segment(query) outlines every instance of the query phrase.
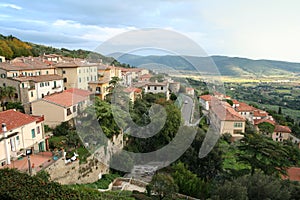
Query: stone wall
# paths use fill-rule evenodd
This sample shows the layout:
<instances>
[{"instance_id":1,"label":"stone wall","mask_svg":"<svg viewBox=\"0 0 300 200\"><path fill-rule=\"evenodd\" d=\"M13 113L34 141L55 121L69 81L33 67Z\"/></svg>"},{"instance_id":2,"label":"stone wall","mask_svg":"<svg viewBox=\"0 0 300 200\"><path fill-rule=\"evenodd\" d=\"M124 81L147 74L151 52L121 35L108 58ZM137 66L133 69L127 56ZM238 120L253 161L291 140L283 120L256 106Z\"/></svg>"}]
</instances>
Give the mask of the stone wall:
<instances>
[{"instance_id":1,"label":"stone wall","mask_svg":"<svg viewBox=\"0 0 300 200\"><path fill-rule=\"evenodd\" d=\"M46 171L50 174L51 180L58 182L62 184L82 184L94 182L98 180L100 175L109 173L109 167L101 163L96 159L92 158L94 157L89 157L86 164L79 164L79 160L66 164L65 163L65 159L61 158L58 160L52 165L46 169L44 170Z\"/></svg>"}]
</instances>

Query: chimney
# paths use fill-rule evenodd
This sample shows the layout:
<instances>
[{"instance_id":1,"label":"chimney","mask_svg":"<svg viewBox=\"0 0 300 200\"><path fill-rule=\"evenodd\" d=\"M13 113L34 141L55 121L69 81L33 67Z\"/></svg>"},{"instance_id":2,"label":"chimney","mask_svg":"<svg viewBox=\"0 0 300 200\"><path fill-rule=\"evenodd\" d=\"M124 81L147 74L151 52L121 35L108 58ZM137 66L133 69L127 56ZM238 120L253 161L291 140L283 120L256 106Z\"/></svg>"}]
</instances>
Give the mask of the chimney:
<instances>
[{"instance_id":1,"label":"chimney","mask_svg":"<svg viewBox=\"0 0 300 200\"><path fill-rule=\"evenodd\" d=\"M4 123L2 123L2 130L4 133L7 132L6 124Z\"/></svg>"}]
</instances>

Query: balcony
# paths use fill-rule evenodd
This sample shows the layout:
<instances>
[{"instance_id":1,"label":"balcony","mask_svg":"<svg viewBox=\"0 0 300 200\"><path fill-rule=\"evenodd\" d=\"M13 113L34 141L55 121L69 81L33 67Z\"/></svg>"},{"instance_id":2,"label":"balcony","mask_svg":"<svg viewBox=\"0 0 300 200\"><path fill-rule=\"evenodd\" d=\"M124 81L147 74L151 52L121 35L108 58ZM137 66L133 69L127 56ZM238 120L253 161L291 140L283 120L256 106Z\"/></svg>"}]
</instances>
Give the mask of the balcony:
<instances>
[{"instance_id":1,"label":"balcony","mask_svg":"<svg viewBox=\"0 0 300 200\"><path fill-rule=\"evenodd\" d=\"M52 87L52 89L57 89L61 88L60 84L59 86Z\"/></svg>"}]
</instances>

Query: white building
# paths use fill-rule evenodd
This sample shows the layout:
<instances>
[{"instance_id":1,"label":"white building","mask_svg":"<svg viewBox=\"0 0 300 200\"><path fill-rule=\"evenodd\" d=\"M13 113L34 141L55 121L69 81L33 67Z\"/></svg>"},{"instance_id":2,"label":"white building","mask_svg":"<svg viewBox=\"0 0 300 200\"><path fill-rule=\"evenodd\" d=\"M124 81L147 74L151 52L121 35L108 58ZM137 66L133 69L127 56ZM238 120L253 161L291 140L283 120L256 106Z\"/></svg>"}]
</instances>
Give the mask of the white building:
<instances>
[{"instance_id":1,"label":"white building","mask_svg":"<svg viewBox=\"0 0 300 200\"><path fill-rule=\"evenodd\" d=\"M25 154L25 149L32 149L36 152L45 151L46 149L45 137L44 133L43 122L44 121L43 117L36 117L28 115L18 112L14 110L9 110L0 112L0 123L2 124L2 128L0 131L0 165L5 166L6 164L10 164L11 160L17 159L19 157Z\"/></svg>"},{"instance_id":2,"label":"white building","mask_svg":"<svg viewBox=\"0 0 300 200\"><path fill-rule=\"evenodd\" d=\"M164 93L166 95L166 99L169 100L169 95L170 97L169 90L169 83L167 82L149 82L145 84L143 88L145 93L154 93L152 94Z\"/></svg>"}]
</instances>

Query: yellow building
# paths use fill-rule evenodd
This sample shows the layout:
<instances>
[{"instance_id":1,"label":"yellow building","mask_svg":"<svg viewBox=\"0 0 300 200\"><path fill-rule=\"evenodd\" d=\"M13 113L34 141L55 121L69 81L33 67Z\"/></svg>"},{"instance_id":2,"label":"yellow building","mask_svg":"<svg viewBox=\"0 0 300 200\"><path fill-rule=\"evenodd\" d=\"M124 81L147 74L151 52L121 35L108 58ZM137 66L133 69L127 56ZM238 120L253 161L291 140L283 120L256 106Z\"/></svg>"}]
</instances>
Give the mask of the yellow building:
<instances>
[{"instance_id":1,"label":"yellow building","mask_svg":"<svg viewBox=\"0 0 300 200\"><path fill-rule=\"evenodd\" d=\"M108 79L97 80L99 81L93 81L88 83L89 87L89 90L97 96L102 100L106 99L105 98L109 93L109 81L111 81L107 78Z\"/></svg>"},{"instance_id":2,"label":"yellow building","mask_svg":"<svg viewBox=\"0 0 300 200\"><path fill-rule=\"evenodd\" d=\"M98 74L97 67L98 69L98 64L94 63L90 63L83 61L72 61L74 62L69 62L59 63L55 66L57 69L57 74L63 76L64 84L64 88L67 89L72 88L76 88L86 90L88 90L88 83L91 81L97 81L98 79Z\"/></svg>"},{"instance_id":3,"label":"yellow building","mask_svg":"<svg viewBox=\"0 0 300 200\"><path fill-rule=\"evenodd\" d=\"M52 94L54 95L47 96L42 99L32 102L32 113L35 115L43 115L45 120L45 124L49 125L50 127L54 127L60 124L60 123L69 121L77 116L79 111L83 109L90 104L90 96L92 93L86 90L71 88L60 93Z\"/></svg>"}]
</instances>

